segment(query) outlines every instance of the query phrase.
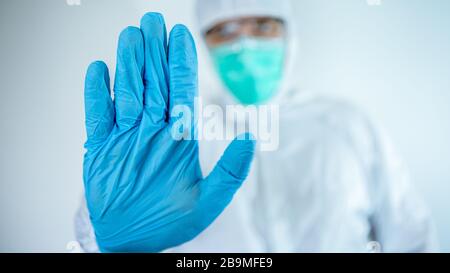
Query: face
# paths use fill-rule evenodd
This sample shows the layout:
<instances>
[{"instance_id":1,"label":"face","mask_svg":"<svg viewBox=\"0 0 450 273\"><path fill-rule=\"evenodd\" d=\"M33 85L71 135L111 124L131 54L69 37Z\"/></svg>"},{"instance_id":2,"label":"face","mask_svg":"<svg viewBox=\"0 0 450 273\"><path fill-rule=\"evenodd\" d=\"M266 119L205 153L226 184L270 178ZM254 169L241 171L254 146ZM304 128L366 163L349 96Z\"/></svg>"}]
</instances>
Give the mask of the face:
<instances>
[{"instance_id":1,"label":"face","mask_svg":"<svg viewBox=\"0 0 450 273\"><path fill-rule=\"evenodd\" d=\"M274 96L278 88L283 74L286 46L285 27L283 21L275 18L267 17L248 17L225 21L217 24L205 32L205 37L208 48L217 72L225 86L240 103L247 105L256 104L260 104L268 100Z\"/></svg>"},{"instance_id":2,"label":"face","mask_svg":"<svg viewBox=\"0 0 450 273\"><path fill-rule=\"evenodd\" d=\"M245 17L222 22L215 25L205 32L205 36L206 42L209 48L217 47L234 41L240 37L245 36L255 38L282 38L285 34L284 22L280 19L269 17Z\"/></svg>"}]
</instances>

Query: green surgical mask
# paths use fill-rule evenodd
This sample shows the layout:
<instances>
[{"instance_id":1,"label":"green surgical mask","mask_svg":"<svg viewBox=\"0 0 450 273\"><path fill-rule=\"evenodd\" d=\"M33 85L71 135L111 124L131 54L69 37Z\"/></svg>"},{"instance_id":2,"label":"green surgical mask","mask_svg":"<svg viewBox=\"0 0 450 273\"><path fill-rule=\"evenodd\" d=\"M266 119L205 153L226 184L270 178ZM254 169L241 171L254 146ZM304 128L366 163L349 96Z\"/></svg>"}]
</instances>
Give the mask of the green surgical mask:
<instances>
[{"instance_id":1,"label":"green surgical mask","mask_svg":"<svg viewBox=\"0 0 450 273\"><path fill-rule=\"evenodd\" d=\"M219 76L232 94L244 105L257 104L263 103L274 96L279 87L283 72L285 57L285 44L283 39L270 39L252 38L244 37L232 43L227 44L211 49L211 53Z\"/></svg>"}]
</instances>

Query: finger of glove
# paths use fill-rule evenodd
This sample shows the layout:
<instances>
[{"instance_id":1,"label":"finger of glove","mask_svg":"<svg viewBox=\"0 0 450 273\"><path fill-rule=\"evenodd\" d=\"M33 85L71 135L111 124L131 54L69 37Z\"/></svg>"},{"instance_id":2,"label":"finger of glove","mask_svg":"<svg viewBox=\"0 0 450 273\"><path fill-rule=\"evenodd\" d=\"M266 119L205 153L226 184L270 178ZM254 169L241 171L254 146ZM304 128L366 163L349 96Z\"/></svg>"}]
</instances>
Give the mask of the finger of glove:
<instances>
[{"instance_id":1,"label":"finger of glove","mask_svg":"<svg viewBox=\"0 0 450 273\"><path fill-rule=\"evenodd\" d=\"M166 28L163 16L158 13L147 13L141 20L141 29L144 39L144 53L145 57L144 80L145 89L144 94L144 112L153 124L157 124L166 121L168 108L168 72L167 49L167 37Z\"/></svg>"},{"instance_id":2,"label":"finger of glove","mask_svg":"<svg viewBox=\"0 0 450 273\"><path fill-rule=\"evenodd\" d=\"M88 141L87 141L85 147L88 148L101 143L109 136L114 125L114 108L110 93L110 81L108 69L105 63L100 61L97 61L90 64L87 71L85 79L85 89L84 93L85 103L85 123Z\"/></svg>"},{"instance_id":3,"label":"finger of glove","mask_svg":"<svg viewBox=\"0 0 450 273\"><path fill-rule=\"evenodd\" d=\"M177 25L171 30L169 41L169 60L170 88L169 95L170 113L172 113L173 108L178 105L188 106L193 114L194 108L194 100L197 95L198 89L198 64L195 43L191 34L185 25Z\"/></svg>"},{"instance_id":4,"label":"finger of glove","mask_svg":"<svg viewBox=\"0 0 450 273\"><path fill-rule=\"evenodd\" d=\"M204 214L209 216L209 218L215 218L220 214L231 201L234 195L247 177L250 169L251 163L253 159L255 147L255 142L250 134L246 134L239 137L230 144L217 164L209 176L204 180L200 182L200 209L205 208Z\"/></svg>"},{"instance_id":5,"label":"finger of glove","mask_svg":"<svg viewBox=\"0 0 450 273\"><path fill-rule=\"evenodd\" d=\"M144 60L144 44L142 34L139 28L133 27L128 27L120 33L117 54L117 64L114 88L116 115L116 122L119 128L126 129L136 126L142 119L144 86L143 82Z\"/></svg>"}]
</instances>

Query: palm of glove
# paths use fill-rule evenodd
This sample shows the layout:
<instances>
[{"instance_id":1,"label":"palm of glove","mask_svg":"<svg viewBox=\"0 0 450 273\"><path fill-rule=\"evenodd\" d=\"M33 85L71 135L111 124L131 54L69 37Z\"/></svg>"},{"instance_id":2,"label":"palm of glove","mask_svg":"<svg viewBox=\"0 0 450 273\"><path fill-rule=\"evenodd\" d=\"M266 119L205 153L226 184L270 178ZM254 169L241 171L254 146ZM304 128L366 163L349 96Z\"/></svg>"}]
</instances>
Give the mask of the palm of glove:
<instances>
[{"instance_id":1,"label":"palm of glove","mask_svg":"<svg viewBox=\"0 0 450 273\"><path fill-rule=\"evenodd\" d=\"M197 60L194 42L188 30L180 25L173 27L167 47L164 21L160 14L150 13L143 17L140 29L131 27L124 30L119 39L114 103L110 97L108 69L103 62L94 62L88 69L85 86L86 124L88 139L85 146L87 150L84 161L84 179L86 199L97 241L101 250L109 252L139 252L160 251L189 241L206 228L226 207L247 175L254 148L254 142L235 140L227 149L224 155L209 176L203 180L199 164L197 140L176 140L172 134L176 117L168 116L175 105L184 105L193 111L193 101L197 91Z\"/></svg>"}]
</instances>

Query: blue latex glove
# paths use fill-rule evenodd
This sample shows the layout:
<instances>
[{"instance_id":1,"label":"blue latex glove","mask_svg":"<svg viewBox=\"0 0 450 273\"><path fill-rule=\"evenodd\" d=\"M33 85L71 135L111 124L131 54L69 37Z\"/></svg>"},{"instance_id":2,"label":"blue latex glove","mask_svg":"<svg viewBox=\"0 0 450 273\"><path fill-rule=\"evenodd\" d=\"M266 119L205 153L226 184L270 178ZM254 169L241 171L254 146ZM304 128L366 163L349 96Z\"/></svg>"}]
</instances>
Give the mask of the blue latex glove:
<instances>
[{"instance_id":1,"label":"blue latex glove","mask_svg":"<svg viewBox=\"0 0 450 273\"><path fill-rule=\"evenodd\" d=\"M186 27L177 24L171 32L168 46L164 21L160 14L148 13L142 19L140 28L128 27L120 35L118 49L116 77L114 88L115 100L111 100L108 70L104 62L94 62L89 66L85 83L86 124L88 139L85 146L87 150L84 160L84 183L87 202L99 249L104 252L157 252L187 242L195 237L214 221L230 202L233 196L247 176L253 156L255 143L251 140L234 140L208 177L203 178L200 170L197 140L175 140L170 133L175 119L168 116L175 105L183 104L193 109L194 97L197 93L197 59L195 45L191 35Z\"/></svg>"}]
</instances>

